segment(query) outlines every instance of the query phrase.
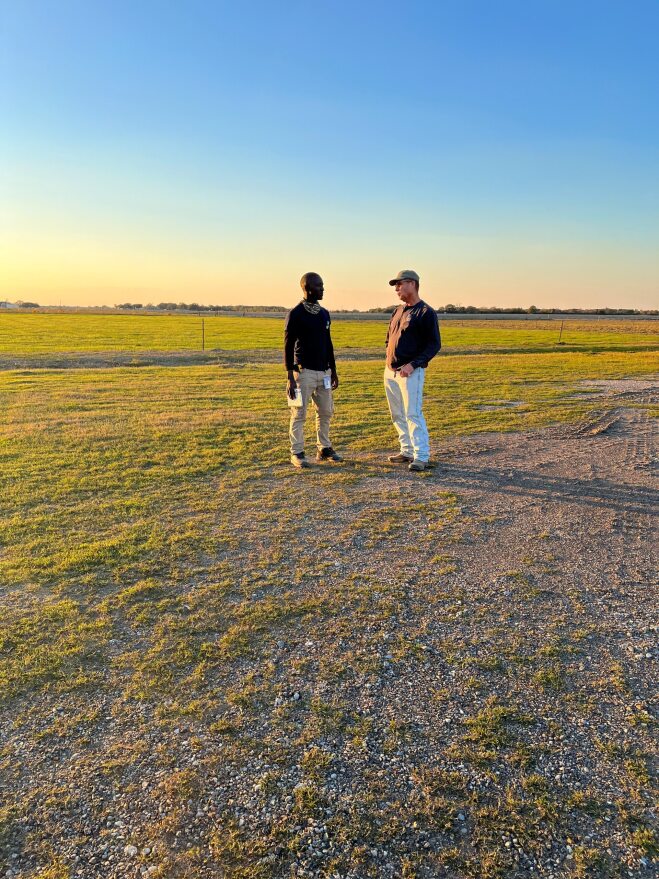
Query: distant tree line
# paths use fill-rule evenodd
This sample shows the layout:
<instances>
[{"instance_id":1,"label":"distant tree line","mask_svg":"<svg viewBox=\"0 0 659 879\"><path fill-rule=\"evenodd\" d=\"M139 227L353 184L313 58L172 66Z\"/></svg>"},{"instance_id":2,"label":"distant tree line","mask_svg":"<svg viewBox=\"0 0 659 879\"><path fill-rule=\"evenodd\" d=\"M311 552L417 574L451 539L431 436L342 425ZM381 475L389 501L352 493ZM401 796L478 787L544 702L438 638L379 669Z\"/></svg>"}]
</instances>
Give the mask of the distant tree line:
<instances>
[{"instance_id":1,"label":"distant tree line","mask_svg":"<svg viewBox=\"0 0 659 879\"><path fill-rule=\"evenodd\" d=\"M450 303L436 309L437 313L476 314L566 314L625 315L658 315L659 309L645 309L601 308L593 309L571 308L566 309L552 308L540 308L533 305L526 307L483 307L456 305ZM115 305L116 309L129 310L204 312L255 313L284 313L288 311L287 307L274 305L204 305L196 302L186 303L162 302L157 304L123 303ZM398 305L371 308L362 313L373 313L392 314ZM359 309L332 309L336 313L361 313ZM34 303L20 303L16 304L23 308L40 307Z\"/></svg>"},{"instance_id":2,"label":"distant tree line","mask_svg":"<svg viewBox=\"0 0 659 879\"><path fill-rule=\"evenodd\" d=\"M565 309L555 308L539 308L533 305L527 308L521 307L479 307L448 304L437 309L437 313L458 313L509 314L586 314L619 315L658 314L659 310L650 310L603 308L592 309L572 308Z\"/></svg>"},{"instance_id":3,"label":"distant tree line","mask_svg":"<svg viewBox=\"0 0 659 879\"><path fill-rule=\"evenodd\" d=\"M659 310L618 309L610 308L587 309L573 308L566 309L552 308L539 308L533 305L527 308L521 307L481 307L447 304L436 309L437 313L480 314L589 314L614 315L654 315L659 314ZM372 308L366 313L380 313L391 314L396 310L397 304L384 307Z\"/></svg>"},{"instance_id":4,"label":"distant tree line","mask_svg":"<svg viewBox=\"0 0 659 879\"><path fill-rule=\"evenodd\" d=\"M283 306L224 305L205 305L194 302L189 303L162 302L157 304L123 303L113 306L117 309L128 310L144 310L208 312L285 312L289 309Z\"/></svg>"}]
</instances>

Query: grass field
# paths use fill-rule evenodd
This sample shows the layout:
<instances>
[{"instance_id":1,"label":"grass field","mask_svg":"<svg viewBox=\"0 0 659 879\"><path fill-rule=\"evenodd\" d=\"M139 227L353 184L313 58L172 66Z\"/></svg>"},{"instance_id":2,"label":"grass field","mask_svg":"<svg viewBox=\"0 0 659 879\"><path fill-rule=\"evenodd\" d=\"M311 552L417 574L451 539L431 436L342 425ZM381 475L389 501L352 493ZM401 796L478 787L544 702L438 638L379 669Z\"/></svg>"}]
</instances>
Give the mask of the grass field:
<instances>
[{"instance_id":1,"label":"grass field","mask_svg":"<svg viewBox=\"0 0 659 879\"><path fill-rule=\"evenodd\" d=\"M0 578L7 590L25 591L47 583L61 593L74 596L88 576L97 584L104 579L149 577L162 572L164 559L173 551L185 561L233 530L232 521L221 514L230 496L233 514L240 518L251 515L249 493L241 499L241 486L255 484L286 463L287 410L284 401L285 385L280 368L268 365L244 369L208 367L0 372L0 407L3 413L0 452L3 482ZM445 437L476 432L526 429L581 417L595 405L573 392L581 380L650 374L659 362L656 353L599 355L553 354L467 356L440 362L428 373L426 412L430 432L441 443ZM382 399L380 362L342 363L334 432L337 448L380 453L393 444L392 430ZM286 469L279 474L284 486L296 477ZM490 411L478 407L504 403L519 404ZM333 477L340 481L354 479L351 472Z\"/></svg>"},{"instance_id":2,"label":"grass field","mask_svg":"<svg viewBox=\"0 0 659 879\"><path fill-rule=\"evenodd\" d=\"M0 353L14 356L48 354L56 352L151 351L200 350L202 343L201 318L190 316L66 314L7 314L0 314ZM501 349L527 352L556 350L560 327L560 322L476 322L440 321L444 346L448 351ZM561 341L568 350L639 350L656 348L659 335L659 321L620 322L616 321L586 322L566 321ZM224 317L205 317L204 322L205 350L279 349L282 343L283 321L279 319ZM371 348L382 351L387 327L387 321L335 321L332 330L334 344L337 349Z\"/></svg>"},{"instance_id":3,"label":"grass field","mask_svg":"<svg viewBox=\"0 0 659 879\"><path fill-rule=\"evenodd\" d=\"M330 580L332 550L358 531L366 557L384 535L394 537L401 517L429 517L427 535L437 584L450 568L451 545L465 533L458 497L440 494L432 516L408 498L374 494L344 532L328 505L348 508L394 442L383 400L380 359L350 361L347 347L380 347L385 324L334 324L335 346L343 351L334 425L334 443L349 459L345 467L299 475L287 464L287 420L282 367L273 365L0 371L0 519L0 701L4 718L0 762L5 790L13 793L0 807L0 845L17 876L71 879L77 875L136 875L151 864L153 877L216 875L239 879L275 877L306 844L313 825L340 842L343 853L308 875L379 876L369 850L390 849L397 876L421 876L418 843L406 842L402 827L452 822L461 809L480 816L479 829L467 851L457 830L446 850L446 877L514 877L499 850L502 832L540 846L545 828L567 840L566 809L591 808L600 818L630 814L621 848L651 858L656 851L642 809L649 783L644 764L631 755L628 794L614 804L585 793L571 804L552 796L519 739L530 719L490 703L465 718L465 736L452 773L432 778L418 765L415 794L396 802L386 797L382 774L365 772L358 796L330 818L323 781L343 752L359 763L375 735L394 756L407 737L404 716L364 718L341 695L346 681L371 675L374 642L403 615L404 595L377 568ZM484 352L436 359L428 373L425 410L437 452L451 436L522 430L581 419L596 406L583 390L582 381L653 375L658 363L656 329L645 326L571 327L567 338L581 351L553 350L558 327L445 326L445 344ZM200 321L183 317L0 315L0 350L10 355L86 351L194 348ZM278 348L282 321L221 318L206 320L207 348ZM502 760L515 774L498 814L488 797L465 785L463 768L476 750L493 784ZM628 874L585 844L577 843L562 876L599 876ZM541 693L552 686L543 657L518 666L502 648L496 661L517 669L521 685ZM247 831L231 807L244 778L254 785L261 830ZM277 683L282 643L301 645L284 664L310 698L281 702ZM286 821L267 818L290 766L300 773ZM416 649L402 623L391 663L412 661ZM324 638L337 645L312 663L303 646ZM310 525L319 530L320 558L301 552ZM220 784L227 771L232 779L227 792L209 805L206 787ZM190 827L211 815L215 824L187 841ZM138 862L124 868L124 846L135 842ZM445 644L446 655L461 656L458 646ZM515 348L515 354L493 353L489 347ZM254 731L267 716L267 734Z\"/></svg>"}]
</instances>

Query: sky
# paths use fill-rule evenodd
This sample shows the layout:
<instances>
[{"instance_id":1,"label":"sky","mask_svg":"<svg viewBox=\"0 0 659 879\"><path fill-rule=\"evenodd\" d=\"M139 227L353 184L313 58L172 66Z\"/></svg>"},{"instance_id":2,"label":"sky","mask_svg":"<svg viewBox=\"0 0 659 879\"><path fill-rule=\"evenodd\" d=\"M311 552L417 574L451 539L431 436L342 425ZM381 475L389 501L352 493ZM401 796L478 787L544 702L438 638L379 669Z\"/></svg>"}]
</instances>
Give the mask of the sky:
<instances>
[{"instance_id":1,"label":"sky","mask_svg":"<svg viewBox=\"0 0 659 879\"><path fill-rule=\"evenodd\" d=\"M323 275L326 307L365 309L393 303L395 296L387 283L401 268L414 268L421 276L421 296L433 305L659 308L659 4L652 0L624 4L607 0L434 0L430 2L261 2L109 0L103 4L77 0L0 0L0 299L69 305L176 302L293 306L300 298L299 277L309 270Z\"/></svg>"}]
</instances>

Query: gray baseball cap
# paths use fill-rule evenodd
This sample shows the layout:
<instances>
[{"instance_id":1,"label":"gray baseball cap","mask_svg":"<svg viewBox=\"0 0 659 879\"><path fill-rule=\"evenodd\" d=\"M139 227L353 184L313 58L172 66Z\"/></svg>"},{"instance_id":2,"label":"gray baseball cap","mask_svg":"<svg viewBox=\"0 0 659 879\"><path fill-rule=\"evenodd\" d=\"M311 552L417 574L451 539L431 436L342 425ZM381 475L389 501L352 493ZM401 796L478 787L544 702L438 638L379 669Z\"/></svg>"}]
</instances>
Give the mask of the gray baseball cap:
<instances>
[{"instance_id":1,"label":"gray baseball cap","mask_svg":"<svg viewBox=\"0 0 659 879\"><path fill-rule=\"evenodd\" d=\"M419 275L413 270L407 269L409 270L401 270L395 278L389 281L389 285L393 286L400 281L407 280L413 280L419 282L420 280Z\"/></svg>"}]
</instances>

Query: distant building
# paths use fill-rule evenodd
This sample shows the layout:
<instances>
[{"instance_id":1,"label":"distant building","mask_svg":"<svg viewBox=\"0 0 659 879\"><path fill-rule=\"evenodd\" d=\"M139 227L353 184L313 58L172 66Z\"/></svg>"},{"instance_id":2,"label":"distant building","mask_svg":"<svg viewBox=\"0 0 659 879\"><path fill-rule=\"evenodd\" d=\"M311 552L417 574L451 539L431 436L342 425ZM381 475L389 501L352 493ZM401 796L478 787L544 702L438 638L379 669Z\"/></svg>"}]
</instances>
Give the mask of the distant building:
<instances>
[{"instance_id":1,"label":"distant building","mask_svg":"<svg viewBox=\"0 0 659 879\"><path fill-rule=\"evenodd\" d=\"M0 310L16 309L19 307L15 304L7 301L0 301Z\"/></svg>"}]
</instances>

